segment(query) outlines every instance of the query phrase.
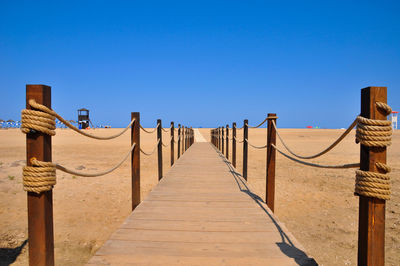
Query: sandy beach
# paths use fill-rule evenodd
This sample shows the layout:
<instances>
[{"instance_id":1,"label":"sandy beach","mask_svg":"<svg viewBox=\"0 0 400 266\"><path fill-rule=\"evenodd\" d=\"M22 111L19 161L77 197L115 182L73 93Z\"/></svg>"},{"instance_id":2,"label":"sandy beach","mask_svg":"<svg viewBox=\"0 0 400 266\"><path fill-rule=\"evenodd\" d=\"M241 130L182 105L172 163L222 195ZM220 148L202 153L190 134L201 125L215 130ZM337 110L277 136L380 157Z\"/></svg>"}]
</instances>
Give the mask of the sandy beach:
<instances>
[{"instance_id":1,"label":"sandy beach","mask_svg":"<svg viewBox=\"0 0 400 266\"><path fill-rule=\"evenodd\" d=\"M308 253L321 265L356 265L357 255L358 206L358 197L354 197L354 169L337 170L312 168L297 164L277 154L275 212L278 217L305 247ZM131 184L130 161L129 158L121 167L112 173L102 177L87 178L74 176L57 171L57 183L53 191L55 259L57 265L84 265L109 236L125 219L130 213ZM24 246L19 256L15 258L27 237L27 220L26 193L22 188L22 167L25 163L25 136L17 129L0 130L0 260L0 264L27 265L28 258L27 245ZM53 161L73 169L96 172L109 168L118 162L130 148L130 134L126 133L118 139L106 141L98 141L81 136L70 130L58 128L57 134L53 139ZM400 132L394 132L393 143L388 149L388 163L392 168L392 198L387 202L386 217L386 265L397 265L400 260L400 170ZM320 151L336 139L344 130L316 129L280 129L281 133L289 146L299 153L306 155ZM338 164L359 162L359 147L354 140L354 131L341 144L329 153L312 161L323 164ZM265 169L266 151L249 148L248 181L261 198L265 199ZM141 181L142 199L146 196L158 182L157 173L157 153L150 156L141 156ZM266 141L266 128L249 130L249 141L255 145L264 145ZM156 134L141 134L141 146L146 151L151 151L156 143ZM163 149L163 167L165 172L170 169L170 147ZM242 144L237 144L237 171L242 173ZM121 129L97 129L90 132L101 135L112 135ZM199 129L206 140L210 140L209 129ZM169 140L169 133L163 132L163 140ZM238 131L238 138L242 139L242 131Z\"/></svg>"}]
</instances>

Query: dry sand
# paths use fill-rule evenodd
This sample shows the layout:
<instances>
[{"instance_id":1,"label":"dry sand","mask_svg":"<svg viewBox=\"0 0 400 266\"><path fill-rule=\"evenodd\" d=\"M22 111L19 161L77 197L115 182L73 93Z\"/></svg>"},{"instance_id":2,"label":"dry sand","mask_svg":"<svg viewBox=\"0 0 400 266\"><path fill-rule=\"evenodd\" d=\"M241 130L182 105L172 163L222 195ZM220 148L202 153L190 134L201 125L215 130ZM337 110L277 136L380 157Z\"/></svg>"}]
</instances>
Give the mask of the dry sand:
<instances>
[{"instance_id":1,"label":"dry sand","mask_svg":"<svg viewBox=\"0 0 400 266\"><path fill-rule=\"evenodd\" d=\"M355 265L357 254L358 200L353 194L354 180L354 170L332 170L312 168L296 164L279 155L277 155L275 212L277 216L306 248L309 255L313 256L320 265ZM55 259L57 265L83 265L130 213L130 160L126 161L118 170L104 177L89 178L75 177L58 171L57 184L54 189L54 215ZM0 130L0 265L14 261L13 255L18 253L18 248L27 238L27 219L26 194L22 189L21 178L21 168L25 163L25 137L18 129ZM126 134L116 140L104 141L97 141L78 135L70 130L57 130L57 136L53 138L53 160L71 168L98 171L110 167L120 159L130 147L130 135ZM388 163L393 167L392 178L392 199L387 202L386 221L386 265L397 265L400 260L400 184L399 180L400 158L400 134L395 132L392 145L388 153ZM320 130L282 129L282 135L293 149L304 154L310 154L321 150L336 138L343 130ZM256 150L249 147L249 183L263 199L265 195L265 150ZM333 164L357 162L359 155L359 147L354 142L354 133L341 144L328 154L313 161L320 163ZM148 157L142 155L142 199L157 183L157 154ZM249 140L256 145L265 145L266 129L250 129ZM142 134L141 143L144 150L151 151L156 141L156 134ZM12 265L27 265L27 245ZM237 170L242 172L242 146L238 143ZM164 172L170 168L169 148L164 150ZM115 133L118 129L102 129L93 131L97 134L107 135ZM209 141L209 129L199 129L204 137ZM163 133L164 139L169 139L168 133ZM238 131L238 139L243 135Z\"/></svg>"}]
</instances>

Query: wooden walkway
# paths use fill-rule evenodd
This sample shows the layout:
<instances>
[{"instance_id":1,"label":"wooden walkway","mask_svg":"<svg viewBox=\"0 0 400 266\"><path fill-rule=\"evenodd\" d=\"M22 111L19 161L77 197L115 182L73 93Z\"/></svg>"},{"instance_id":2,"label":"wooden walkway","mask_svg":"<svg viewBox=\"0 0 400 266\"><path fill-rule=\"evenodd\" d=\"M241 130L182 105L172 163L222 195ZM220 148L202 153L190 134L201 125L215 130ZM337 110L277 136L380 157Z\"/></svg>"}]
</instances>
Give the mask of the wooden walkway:
<instances>
[{"instance_id":1,"label":"wooden walkway","mask_svg":"<svg viewBox=\"0 0 400 266\"><path fill-rule=\"evenodd\" d=\"M303 251L304 249L279 221L274 216L261 199L254 195L228 161L209 143L194 143L175 164L156 187L91 259L87 265L317 265Z\"/></svg>"}]
</instances>

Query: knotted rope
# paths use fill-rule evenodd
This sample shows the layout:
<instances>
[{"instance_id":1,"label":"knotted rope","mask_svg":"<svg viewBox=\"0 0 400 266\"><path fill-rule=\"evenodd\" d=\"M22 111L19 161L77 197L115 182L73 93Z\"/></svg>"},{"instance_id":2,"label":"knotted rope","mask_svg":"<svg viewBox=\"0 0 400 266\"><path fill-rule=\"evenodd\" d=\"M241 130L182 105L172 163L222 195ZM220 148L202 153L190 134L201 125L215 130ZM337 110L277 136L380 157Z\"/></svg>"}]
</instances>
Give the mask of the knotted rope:
<instances>
[{"instance_id":1,"label":"knotted rope","mask_svg":"<svg viewBox=\"0 0 400 266\"><path fill-rule=\"evenodd\" d=\"M387 120L377 120L365 118L361 116L357 116L357 120L356 141L366 146L371 147L386 147L391 145L392 125L391 121Z\"/></svg>"},{"instance_id":2,"label":"knotted rope","mask_svg":"<svg viewBox=\"0 0 400 266\"><path fill-rule=\"evenodd\" d=\"M51 190L56 183L56 169L60 170L67 173L79 176L88 177L95 177L105 175L112 172L122 165L122 164L129 156L134 149L136 145L135 142L131 147L129 151L123 158L123 159L110 169L100 172L92 173L88 173L77 171L72 170L65 167L57 163L38 161L35 157L31 158L31 162L32 166L23 166L23 186L25 191L40 193L46 191Z\"/></svg>"},{"instance_id":3,"label":"knotted rope","mask_svg":"<svg viewBox=\"0 0 400 266\"><path fill-rule=\"evenodd\" d=\"M392 170L386 164L380 163L376 163L376 168L384 173L369 172L371 171L356 170L356 177L355 192L356 194L371 197L387 200L391 199L390 198L390 176L387 174Z\"/></svg>"},{"instance_id":4,"label":"knotted rope","mask_svg":"<svg viewBox=\"0 0 400 266\"><path fill-rule=\"evenodd\" d=\"M56 118L68 127L73 130L80 134L94 139L103 140L107 140L115 138L120 136L130 128L133 123L134 123L135 119L131 120L127 127L120 132L114 135L105 137L98 136L90 134L77 128L54 111L43 105L38 103L34 100L30 99L28 103L32 107L39 111L24 109L21 113L21 131L26 134L30 133L34 130L41 132L48 135L53 136L56 134L55 129L55 120Z\"/></svg>"},{"instance_id":5,"label":"knotted rope","mask_svg":"<svg viewBox=\"0 0 400 266\"><path fill-rule=\"evenodd\" d=\"M390 200L390 176L387 174L391 171L390 167L383 163L377 162L375 166L379 172L356 170L355 190L355 194L387 200ZM356 141L367 147L376 148L383 148L391 145L392 126L391 121L370 119L359 116L358 115L357 120ZM376 106L379 111L386 116L390 114L392 110L386 103L376 102Z\"/></svg>"},{"instance_id":6,"label":"knotted rope","mask_svg":"<svg viewBox=\"0 0 400 266\"><path fill-rule=\"evenodd\" d=\"M32 166L23 166L23 186L25 191L39 193L46 191L51 190L56 183L56 165L50 162L46 162L38 161L34 158L32 158L31 161Z\"/></svg>"},{"instance_id":7,"label":"knotted rope","mask_svg":"<svg viewBox=\"0 0 400 266\"><path fill-rule=\"evenodd\" d=\"M56 117L54 115L39 111L24 109L21 113L21 131L26 134L30 133L33 129L34 130L44 133L48 135L53 136L57 133L55 131L56 127L56 123L55 121Z\"/></svg>"}]
</instances>

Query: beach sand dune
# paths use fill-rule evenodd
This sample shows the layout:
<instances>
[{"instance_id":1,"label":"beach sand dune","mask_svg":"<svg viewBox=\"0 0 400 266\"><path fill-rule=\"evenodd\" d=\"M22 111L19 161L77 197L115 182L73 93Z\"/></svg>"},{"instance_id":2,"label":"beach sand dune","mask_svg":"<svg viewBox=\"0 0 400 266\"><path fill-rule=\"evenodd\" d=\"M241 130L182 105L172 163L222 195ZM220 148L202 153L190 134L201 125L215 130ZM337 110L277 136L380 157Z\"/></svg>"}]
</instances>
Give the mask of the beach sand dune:
<instances>
[{"instance_id":1,"label":"beach sand dune","mask_svg":"<svg viewBox=\"0 0 400 266\"><path fill-rule=\"evenodd\" d=\"M358 198L353 195L354 181L354 169L337 170L310 168L292 162L277 154L275 212L279 218L306 248L308 253L322 265L355 265L357 254ZM95 252L130 213L131 203L130 159L114 172L102 177L87 178L74 176L57 171L57 184L54 189L54 219L55 259L57 265L84 265ZM0 130L0 260L15 265L27 265L27 219L26 194L21 187L22 167L25 163L25 136L18 129ZM67 167L84 171L99 171L109 168L119 161L130 148L130 134L126 133L118 139L106 141L98 141L78 135L70 130L57 129L57 134L53 139L53 161L60 163ZM394 132L393 144L388 150L388 164L393 167L392 178L392 199L387 202L386 221L386 265L398 265L400 245L400 184L399 180L400 158L400 133ZM311 154L319 151L335 140L342 130L320 130L282 129L282 135L290 146L301 154ZM265 169L266 151L249 148L249 182L261 198L265 198ZM359 147L354 142L354 132L343 143L326 155L313 161L324 164L336 164L357 162L359 158ZM146 196L157 183L157 153L150 156L141 156L142 198ZM249 140L256 145L264 145L266 141L266 129L250 129ZM141 147L146 151L151 151L156 143L156 134L145 134L141 132ZM163 149L163 165L165 173L170 167L170 147ZM237 145L237 171L242 172L242 145ZM112 135L120 129L95 129L92 133L103 135ZM210 140L209 129L199 129L206 140ZM163 133L164 139L169 139L169 133ZM242 132L238 130L238 138L242 138Z\"/></svg>"}]
</instances>

